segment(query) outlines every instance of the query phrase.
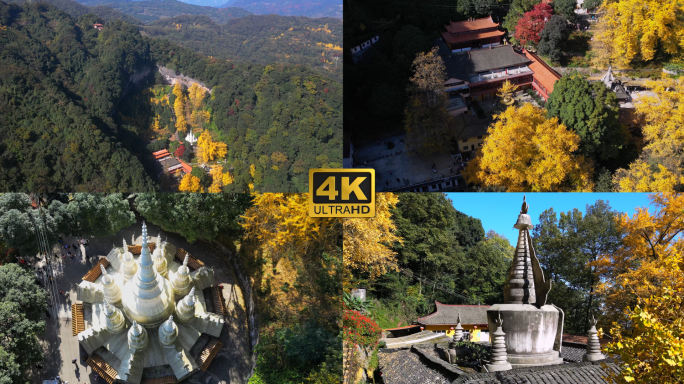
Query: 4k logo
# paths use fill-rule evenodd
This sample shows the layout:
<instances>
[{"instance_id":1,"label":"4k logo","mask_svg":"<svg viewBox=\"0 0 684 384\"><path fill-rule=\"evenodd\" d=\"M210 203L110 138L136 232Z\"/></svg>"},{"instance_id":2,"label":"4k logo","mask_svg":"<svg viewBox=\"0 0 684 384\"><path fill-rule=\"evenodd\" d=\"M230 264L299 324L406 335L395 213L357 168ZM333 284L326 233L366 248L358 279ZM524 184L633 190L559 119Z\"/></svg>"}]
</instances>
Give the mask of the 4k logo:
<instances>
[{"instance_id":1,"label":"4k logo","mask_svg":"<svg viewBox=\"0 0 684 384\"><path fill-rule=\"evenodd\" d=\"M375 169L311 169L309 175L309 213L311 217L375 217Z\"/></svg>"}]
</instances>

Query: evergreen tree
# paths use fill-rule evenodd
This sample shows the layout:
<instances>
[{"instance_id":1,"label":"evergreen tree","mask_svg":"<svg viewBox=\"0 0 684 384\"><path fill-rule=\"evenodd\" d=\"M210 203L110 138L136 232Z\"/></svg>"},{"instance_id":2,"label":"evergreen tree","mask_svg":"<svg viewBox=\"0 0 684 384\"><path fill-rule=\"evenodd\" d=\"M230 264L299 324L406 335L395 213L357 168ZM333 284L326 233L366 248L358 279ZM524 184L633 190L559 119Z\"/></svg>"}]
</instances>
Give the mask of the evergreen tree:
<instances>
[{"instance_id":1,"label":"evergreen tree","mask_svg":"<svg viewBox=\"0 0 684 384\"><path fill-rule=\"evenodd\" d=\"M617 97L601 82L590 83L580 76L564 76L554 84L554 90L548 100L546 105L549 117L557 117L567 128L576 132L580 138L580 145L578 152L588 158L593 159L597 162L604 163L617 157L627 138L627 133L623 131L618 121L618 106Z\"/></svg>"},{"instance_id":2,"label":"evergreen tree","mask_svg":"<svg viewBox=\"0 0 684 384\"><path fill-rule=\"evenodd\" d=\"M559 63L562 57L563 44L567 39L569 35L569 31L566 19L560 15L553 15L545 25L541 33L539 42L537 47L540 54L549 58L552 62Z\"/></svg>"}]
</instances>

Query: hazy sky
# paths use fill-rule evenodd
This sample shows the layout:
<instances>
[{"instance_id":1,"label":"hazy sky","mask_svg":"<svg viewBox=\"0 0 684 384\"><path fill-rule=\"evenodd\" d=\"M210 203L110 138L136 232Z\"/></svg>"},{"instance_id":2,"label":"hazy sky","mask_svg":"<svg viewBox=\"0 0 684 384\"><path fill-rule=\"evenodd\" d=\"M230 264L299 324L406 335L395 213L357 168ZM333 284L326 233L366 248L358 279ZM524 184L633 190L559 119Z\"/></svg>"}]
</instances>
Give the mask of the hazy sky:
<instances>
[{"instance_id":1,"label":"hazy sky","mask_svg":"<svg viewBox=\"0 0 684 384\"><path fill-rule=\"evenodd\" d=\"M455 208L459 211L476 218L480 219L486 232L491 229L500 234L504 235L514 246L519 232L513 228L519 214L523 199L523 193L446 193L447 197L451 199ZM552 207L556 213L569 211L576 207L584 213L587 204L593 204L598 200L608 201L612 209L627 213L631 216L637 207L648 207L650 202L647 193L526 193L528 203L530 207L528 212L534 225L539 224L539 215L545 210Z\"/></svg>"}]
</instances>

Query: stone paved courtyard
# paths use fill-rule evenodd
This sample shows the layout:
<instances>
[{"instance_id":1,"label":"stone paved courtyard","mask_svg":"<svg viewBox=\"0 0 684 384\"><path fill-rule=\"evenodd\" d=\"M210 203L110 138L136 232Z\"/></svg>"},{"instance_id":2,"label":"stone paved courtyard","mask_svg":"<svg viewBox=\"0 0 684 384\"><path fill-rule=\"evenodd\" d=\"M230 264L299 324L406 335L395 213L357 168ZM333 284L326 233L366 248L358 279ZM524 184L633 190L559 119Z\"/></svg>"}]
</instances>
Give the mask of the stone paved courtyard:
<instances>
[{"instance_id":1,"label":"stone paved courtyard","mask_svg":"<svg viewBox=\"0 0 684 384\"><path fill-rule=\"evenodd\" d=\"M57 290L63 290L67 297L59 296L59 315L56 323L51 319L46 319L46 331L41 341L45 351L45 357L42 370L35 369L31 380L36 383L58 376L71 384L82 383L106 383L101 379L96 381L94 373L79 357L86 353L79 345L77 336L72 336L71 319L71 306L76 300L77 285L81 282L81 278L95 265L100 258L104 258L115 245L120 247L124 238L130 244L134 242L139 243L141 232L141 223L137 223L110 237L88 238L89 246L84 249L90 257L86 260L83 256L83 246L75 259L51 257L50 261L55 271ZM234 276L232 266L219 254L199 244L190 244L180 236L161 231L159 227L148 224L148 234L154 239L160 232L163 240L168 240L177 247L184 249L214 269L216 284L223 284L223 293L228 310L220 340L224 345L206 372L199 371L184 382L194 384L233 383L244 383L248 381L252 366L247 316L241 288ZM64 238L66 243L71 244L76 242L76 238ZM41 266L46 262L35 259L34 266ZM56 243L53 253L63 253ZM78 359L76 366L70 362L74 359Z\"/></svg>"}]
</instances>

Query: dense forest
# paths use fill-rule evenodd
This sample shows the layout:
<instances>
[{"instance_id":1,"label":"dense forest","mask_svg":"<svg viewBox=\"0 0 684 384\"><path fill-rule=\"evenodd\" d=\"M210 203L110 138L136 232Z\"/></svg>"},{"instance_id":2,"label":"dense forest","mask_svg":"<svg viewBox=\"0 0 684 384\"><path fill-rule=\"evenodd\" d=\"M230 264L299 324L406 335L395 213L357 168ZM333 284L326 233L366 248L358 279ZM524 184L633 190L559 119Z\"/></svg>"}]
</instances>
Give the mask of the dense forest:
<instances>
[{"instance_id":1,"label":"dense forest","mask_svg":"<svg viewBox=\"0 0 684 384\"><path fill-rule=\"evenodd\" d=\"M229 20L246 16L252 13L244 9L235 7L223 8L208 7L188 4L175 0L152 0L146 1L106 0L80 0L79 3L89 6L105 5L128 15L134 16L146 23L163 18L176 16L181 14L198 15L206 15L218 23L225 23Z\"/></svg>"},{"instance_id":2,"label":"dense forest","mask_svg":"<svg viewBox=\"0 0 684 384\"><path fill-rule=\"evenodd\" d=\"M219 7L240 7L259 15L272 14L276 14L288 16L331 17L342 18L342 2L338 0L329 0L309 1L305 0L283 1L274 2L267 0L230 0ZM206 3L213 0L185 0L189 3L207 5Z\"/></svg>"},{"instance_id":3,"label":"dense forest","mask_svg":"<svg viewBox=\"0 0 684 384\"><path fill-rule=\"evenodd\" d=\"M341 85L302 66L240 64L209 59L167 41L152 40L141 35L135 26L118 20L106 23L102 32L90 26L105 21L91 13L75 19L47 4L9 5L0 2L0 65L5 73L0 82L0 108L3 129L0 133L0 189L43 191L69 190L112 191L143 191L155 189L156 171L147 146L149 138L156 136L154 121L166 116L161 109L154 113L150 93L164 82L156 70L157 64L196 79L214 90L201 96L199 108L208 119L194 129L206 130L214 139L227 145L226 152L211 160L223 160L223 184L227 190L244 191L250 185L257 190L285 192L306 190L306 169L323 166L339 167L341 162ZM170 127L163 139L168 139L176 127ZM192 110L187 107L188 119L192 118ZM181 92L189 94L186 86ZM204 176L203 182L212 183Z\"/></svg>"},{"instance_id":4,"label":"dense forest","mask_svg":"<svg viewBox=\"0 0 684 384\"><path fill-rule=\"evenodd\" d=\"M223 25L219 25L206 16L181 15L156 21L142 27L143 34L156 38L165 38L205 55L233 61L247 61L265 64L275 62L287 64L308 66L339 81L342 79L342 21L333 18L315 19L304 17L289 17L274 15L260 16L252 15L233 20Z\"/></svg>"},{"instance_id":5,"label":"dense forest","mask_svg":"<svg viewBox=\"0 0 684 384\"><path fill-rule=\"evenodd\" d=\"M15 3L19 4L30 3L48 3L76 18L84 15L88 13L92 13L98 16L106 22L117 20L120 20L131 24L138 25L142 24L142 21L132 16L123 13L110 7L102 5L98 5L89 7L81 4L73 0L10 0L6 3Z\"/></svg>"}]
</instances>

